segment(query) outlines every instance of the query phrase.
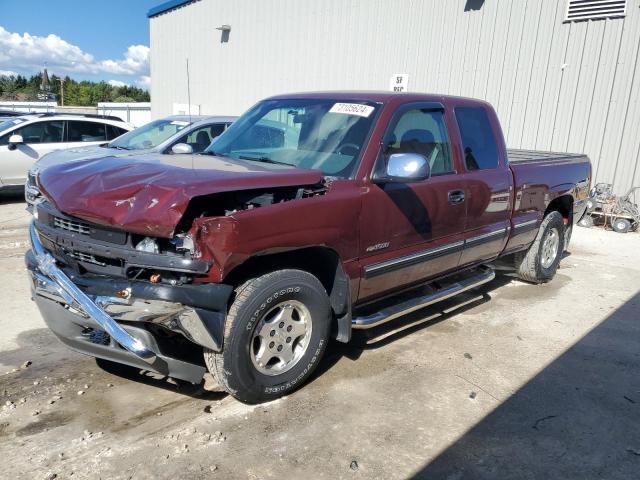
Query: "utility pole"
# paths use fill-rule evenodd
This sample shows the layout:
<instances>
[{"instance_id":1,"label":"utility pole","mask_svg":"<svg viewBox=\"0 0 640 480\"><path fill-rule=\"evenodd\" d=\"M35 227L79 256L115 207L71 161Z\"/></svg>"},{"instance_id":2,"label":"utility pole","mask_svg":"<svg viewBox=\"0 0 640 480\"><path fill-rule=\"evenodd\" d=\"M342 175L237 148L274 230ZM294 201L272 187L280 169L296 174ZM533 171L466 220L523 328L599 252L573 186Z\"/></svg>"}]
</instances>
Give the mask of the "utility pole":
<instances>
[{"instance_id":1,"label":"utility pole","mask_svg":"<svg viewBox=\"0 0 640 480\"><path fill-rule=\"evenodd\" d=\"M60 98L62 108L64 105L64 80L63 78L59 78L61 90Z\"/></svg>"}]
</instances>

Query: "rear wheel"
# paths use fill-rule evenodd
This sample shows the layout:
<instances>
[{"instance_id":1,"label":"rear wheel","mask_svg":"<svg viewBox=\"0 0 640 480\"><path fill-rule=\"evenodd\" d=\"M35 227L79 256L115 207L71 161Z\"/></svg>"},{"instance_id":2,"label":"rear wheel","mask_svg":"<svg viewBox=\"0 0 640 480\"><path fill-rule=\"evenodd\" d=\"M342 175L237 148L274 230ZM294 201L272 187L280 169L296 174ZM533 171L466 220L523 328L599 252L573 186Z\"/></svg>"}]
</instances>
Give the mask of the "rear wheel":
<instances>
[{"instance_id":1,"label":"rear wheel","mask_svg":"<svg viewBox=\"0 0 640 480\"><path fill-rule=\"evenodd\" d=\"M613 230L619 233L626 233L630 231L632 226L630 221L626 219L622 218L618 218L613 221L612 222L612 226Z\"/></svg>"},{"instance_id":2,"label":"rear wheel","mask_svg":"<svg viewBox=\"0 0 640 480\"><path fill-rule=\"evenodd\" d=\"M543 283L552 279L555 275L564 250L565 234L565 227L562 215L556 211L552 211L544 219L539 228L538 234L535 240L528 250L515 255L515 265L519 279L534 283Z\"/></svg>"},{"instance_id":3,"label":"rear wheel","mask_svg":"<svg viewBox=\"0 0 640 480\"><path fill-rule=\"evenodd\" d=\"M258 403L275 399L292 391L304 384L317 365L324 352L327 343L331 321L331 309L326 291L317 278L306 272L298 270L279 270L248 281L236 290L236 297L230 308L226 321L223 348L222 352L205 351L205 361L208 368L223 388L237 399L247 403Z\"/></svg>"}]
</instances>

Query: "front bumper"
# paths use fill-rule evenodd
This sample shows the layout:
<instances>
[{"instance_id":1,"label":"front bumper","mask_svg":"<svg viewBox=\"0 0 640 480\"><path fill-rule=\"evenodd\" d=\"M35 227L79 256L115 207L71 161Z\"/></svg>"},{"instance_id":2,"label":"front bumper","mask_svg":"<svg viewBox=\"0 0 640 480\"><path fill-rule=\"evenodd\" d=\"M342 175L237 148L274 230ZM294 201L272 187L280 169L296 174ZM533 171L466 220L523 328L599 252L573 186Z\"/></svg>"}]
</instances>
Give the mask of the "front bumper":
<instances>
[{"instance_id":1,"label":"front bumper","mask_svg":"<svg viewBox=\"0 0 640 480\"><path fill-rule=\"evenodd\" d=\"M159 373L194 382L200 381L205 371L203 366L186 361L182 355L176 355L173 349L166 349L148 326L153 325L183 337L188 345L196 344L217 351L221 350L227 301L232 291L231 286L210 284L177 286L155 285L144 282L115 281L110 279L83 279L61 269L51 254L44 247L33 222L29 230L32 247L25 258L31 279L32 295L47 325L62 342L81 353L155 371Z\"/></svg>"}]
</instances>

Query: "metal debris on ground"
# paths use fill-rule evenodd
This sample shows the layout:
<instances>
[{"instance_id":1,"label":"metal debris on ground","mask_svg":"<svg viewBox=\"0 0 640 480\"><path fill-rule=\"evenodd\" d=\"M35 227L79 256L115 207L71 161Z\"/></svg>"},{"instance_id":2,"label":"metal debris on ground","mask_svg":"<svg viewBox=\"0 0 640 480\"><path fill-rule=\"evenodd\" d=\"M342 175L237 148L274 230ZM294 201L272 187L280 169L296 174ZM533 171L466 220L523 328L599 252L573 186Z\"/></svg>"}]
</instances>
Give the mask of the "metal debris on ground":
<instances>
[{"instance_id":1,"label":"metal debris on ground","mask_svg":"<svg viewBox=\"0 0 640 480\"><path fill-rule=\"evenodd\" d=\"M605 183L598 183L590 190L590 197L587 203L587 208L582 218L579 220L578 225L585 227L591 227L597 224L610 228L619 233L624 233L637 230L640 225L640 207L637 205L640 200L640 186L633 187L624 195L620 196L613 194L613 184Z\"/></svg>"}]
</instances>

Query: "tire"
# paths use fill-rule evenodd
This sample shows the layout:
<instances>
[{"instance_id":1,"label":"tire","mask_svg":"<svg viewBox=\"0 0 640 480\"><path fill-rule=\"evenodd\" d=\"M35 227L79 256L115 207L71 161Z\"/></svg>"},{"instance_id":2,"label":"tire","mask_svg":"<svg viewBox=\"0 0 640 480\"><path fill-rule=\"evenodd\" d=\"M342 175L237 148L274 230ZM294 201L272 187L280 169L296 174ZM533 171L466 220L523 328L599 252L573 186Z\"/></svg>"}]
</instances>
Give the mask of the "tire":
<instances>
[{"instance_id":1,"label":"tire","mask_svg":"<svg viewBox=\"0 0 640 480\"><path fill-rule=\"evenodd\" d=\"M224 390L242 402L253 404L272 400L287 394L304 384L317 366L325 350L329 337L332 315L329 299L324 288L317 278L305 271L288 269L266 274L248 281L236 289L236 295L227 315L222 352L204 351L204 358L207 366Z\"/></svg>"},{"instance_id":2,"label":"tire","mask_svg":"<svg viewBox=\"0 0 640 480\"><path fill-rule=\"evenodd\" d=\"M564 250L565 228L562 215L556 211L551 211L543 220L540 226L535 240L526 252L520 252L515 255L515 264L518 277L525 281L539 284L550 281L555 275Z\"/></svg>"},{"instance_id":3,"label":"tire","mask_svg":"<svg viewBox=\"0 0 640 480\"><path fill-rule=\"evenodd\" d=\"M593 227L594 226L594 222L593 217L587 214L586 214L578 221L578 225L582 227L589 228Z\"/></svg>"},{"instance_id":4,"label":"tire","mask_svg":"<svg viewBox=\"0 0 640 480\"><path fill-rule=\"evenodd\" d=\"M564 239L563 252L567 252L569 247L570 241L572 236L573 226L571 222L569 222L566 226L565 224L564 233Z\"/></svg>"},{"instance_id":5,"label":"tire","mask_svg":"<svg viewBox=\"0 0 640 480\"><path fill-rule=\"evenodd\" d=\"M613 221L611 225L612 225L613 230L619 233L627 233L631 230L632 226L630 221L629 220L622 218L618 218Z\"/></svg>"}]
</instances>

